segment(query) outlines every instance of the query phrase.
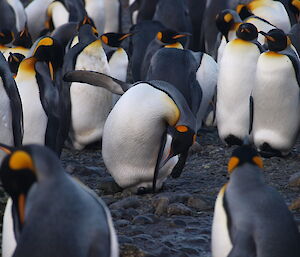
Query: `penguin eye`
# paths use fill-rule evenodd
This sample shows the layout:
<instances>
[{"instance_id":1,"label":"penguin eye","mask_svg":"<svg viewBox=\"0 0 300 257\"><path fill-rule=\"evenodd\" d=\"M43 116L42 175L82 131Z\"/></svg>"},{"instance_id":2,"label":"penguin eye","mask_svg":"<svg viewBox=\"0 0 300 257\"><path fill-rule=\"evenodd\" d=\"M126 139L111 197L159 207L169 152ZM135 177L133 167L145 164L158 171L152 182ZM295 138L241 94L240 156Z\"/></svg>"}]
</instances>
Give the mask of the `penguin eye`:
<instances>
[{"instance_id":1,"label":"penguin eye","mask_svg":"<svg viewBox=\"0 0 300 257\"><path fill-rule=\"evenodd\" d=\"M235 157L231 157L228 163L228 172L231 173L238 165L240 160L238 159L240 158Z\"/></svg>"},{"instance_id":2,"label":"penguin eye","mask_svg":"<svg viewBox=\"0 0 300 257\"><path fill-rule=\"evenodd\" d=\"M258 156L256 156L252 158L253 163L255 163L259 168L263 168L263 163L262 159Z\"/></svg>"}]
</instances>

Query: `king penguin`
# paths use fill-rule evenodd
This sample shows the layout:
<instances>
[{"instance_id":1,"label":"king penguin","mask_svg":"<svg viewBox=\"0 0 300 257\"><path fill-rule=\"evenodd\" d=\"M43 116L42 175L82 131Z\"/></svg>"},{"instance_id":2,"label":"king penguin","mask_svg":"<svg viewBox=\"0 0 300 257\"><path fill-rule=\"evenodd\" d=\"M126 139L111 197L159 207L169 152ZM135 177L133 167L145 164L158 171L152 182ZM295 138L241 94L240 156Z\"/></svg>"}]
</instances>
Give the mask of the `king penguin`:
<instances>
[{"instance_id":1,"label":"king penguin","mask_svg":"<svg viewBox=\"0 0 300 257\"><path fill-rule=\"evenodd\" d=\"M256 27L248 22L240 25L237 31L237 38L227 44L224 50L223 56L221 60L218 80L216 116L219 136L223 142L229 145L238 145L242 144L243 139L248 136L250 125L250 115L249 100L251 92L253 88L253 78L255 75L258 58L263 50L260 44L256 41L258 34Z\"/></svg>"},{"instance_id":2,"label":"king penguin","mask_svg":"<svg viewBox=\"0 0 300 257\"><path fill-rule=\"evenodd\" d=\"M145 82L138 82L132 85L117 80L103 74L87 71L74 71L65 75L64 79L70 81L77 81L86 82L96 86L104 87L110 90L114 93L123 94L110 113L105 123L102 144L102 154L104 162L109 172L119 186L134 193L143 193L160 189L167 177L172 171L178 160L177 155L185 153L194 142L196 137L195 133L196 125L196 120L185 98L176 87L165 81L154 80Z\"/></svg>"},{"instance_id":3,"label":"king penguin","mask_svg":"<svg viewBox=\"0 0 300 257\"><path fill-rule=\"evenodd\" d=\"M291 47L291 41L282 30L274 29L268 33L260 32L266 37L269 50L259 56L257 65L256 82L252 92L253 100L253 140L260 153L266 156L275 155L287 155L290 151L295 143L299 130L300 122L299 111L300 113L299 88L299 58Z\"/></svg>"},{"instance_id":4,"label":"king penguin","mask_svg":"<svg viewBox=\"0 0 300 257\"><path fill-rule=\"evenodd\" d=\"M68 86L70 89L71 111L71 129L69 135L73 146L77 149L82 149L87 145L101 139L102 137L104 124L112 105L112 93L102 88L98 88L81 83L76 82ZM80 28L78 37L80 42L68 51L64 59L64 73L68 71L82 69L96 71L109 74L109 67L105 53L102 46L101 40L94 35L95 31L90 25L86 24Z\"/></svg>"},{"instance_id":5,"label":"king penguin","mask_svg":"<svg viewBox=\"0 0 300 257\"><path fill-rule=\"evenodd\" d=\"M228 170L230 174L230 179L228 183L223 186L218 195L215 205L214 215L212 229L212 257L238 257L245 256L268 257L280 257L284 256L295 257L300 256L300 236L295 222L291 213L288 209L282 196L273 188L267 185L264 180L262 171L263 163L256 150L248 145L243 145L234 150L228 164Z\"/></svg>"},{"instance_id":6,"label":"king penguin","mask_svg":"<svg viewBox=\"0 0 300 257\"><path fill-rule=\"evenodd\" d=\"M75 256L82 257L89 256L118 257L118 245L117 238L110 213L104 202L91 190L68 175L64 170L58 158L52 151L45 147L37 145L27 145L22 147L5 150L11 152L5 159L0 169L0 176L4 187L10 196L4 216L2 247L2 257L32 257ZM13 245L13 241L18 243Z\"/></svg>"},{"instance_id":7,"label":"king penguin","mask_svg":"<svg viewBox=\"0 0 300 257\"><path fill-rule=\"evenodd\" d=\"M23 114L21 101L19 93L15 82L13 76L7 63L2 53L0 53L0 109L0 141L8 145L13 146L22 146L23 130ZM0 158L2 162L3 156L0 152Z\"/></svg>"},{"instance_id":8,"label":"king penguin","mask_svg":"<svg viewBox=\"0 0 300 257\"><path fill-rule=\"evenodd\" d=\"M24 121L24 131L23 144L34 143L46 145L55 151L59 151L56 144L59 122L59 117L60 113L58 109L59 99L58 91L53 82L54 74L52 61L50 58L51 55L58 57L61 53L55 40L49 37L42 38L33 45L32 54L28 57L22 60L15 80L19 91L23 107Z\"/></svg>"}]
</instances>

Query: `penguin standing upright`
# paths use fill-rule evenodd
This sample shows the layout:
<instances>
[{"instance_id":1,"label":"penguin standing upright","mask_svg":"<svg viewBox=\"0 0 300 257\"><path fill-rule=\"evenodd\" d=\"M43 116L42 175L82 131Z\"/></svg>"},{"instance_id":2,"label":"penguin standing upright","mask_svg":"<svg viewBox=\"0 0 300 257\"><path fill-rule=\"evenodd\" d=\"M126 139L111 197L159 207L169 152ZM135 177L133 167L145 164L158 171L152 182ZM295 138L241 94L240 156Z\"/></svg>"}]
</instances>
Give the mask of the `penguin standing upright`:
<instances>
[{"instance_id":1,"label":"penguin standing upright","mask_svg":"<svg viewBox=\"0 0 300 257\"><path fill-rule=\"evenodd\" d=\"M45 37L37 41L32 50L34 52L30 56L22 60L15 80L19 91L23 107L24 121L24 131L23 144L34 143L45 144L56 152L56 144L59 122L59 112L58 108L59 98L58 91L53 82L54 76L53 63L49 56L53 54L58 60L61 53L57 44L51 37Z\"/></svg>"},{"instance_id":2,"label":"penguin standing upright","mask_svg":"<svg viewBox=\"0 0 300 257\"><path fill-rule=\"evenodd\" d=\"M110 71L110 75L113 77L117 78L119 80L126 82L127 74L128 62L129 62L127 53L126 52L122 46L121 48L122 41L133 34L130 33L105 33L100 36L101 39L103 43L104 43L113 49L115 49L108 53L110 55L108 64L109 64Z\"/></svg>"},{"instance_id":3,"label":"penguin standing upright","mask_svg":"<svg viewBox=\"0 0 300 257\"><path fill-rule=\"evenodd\" d=\"M249 100L253 85L253 77L255 76L257 61L262 50L261 45L256 41L258 33L256 27L250 23L240 24L237 33L237 38L226 45L220 65L217 92L217 99L216 116L219 136L223 142L229 145L242 144L244 138L249 135L250 121Z\"/></svg>"},{"instance_id":4,"label":"penguin standing upright","mask_svg":"<svg viewBox=\"0 0 300 257\"><path fill-rule=\"evenodd\" d=\"M260 153L266 155L284 155L288 154L295 143L299 131L300 121L299 113L300 109L299 88L299 58L291 47L291 41L282 30L274 29L268 33L260 32L266 37L269 51L264 53L259 57L257 65L256 80L252 95L254 108L253 129L253 140Z\"/></svg>"},{"instance_id":5,"label":"penguin standing upright","mask_svg":"<svg viewBox=\"0 0 300 257\"><path fill-rule=\"evenodd\" d=\"M9 201L5 212L2 237L3 247L2 257L10 257L13 252L13 257L35 257L42 256L46 257L61 256L76 256L80 257L91 256L118 257L118 243L110 213L104 202L91 190L73 179L64 170L57 156L51 151L45 147L37 145L29 145L15 149L5 158L0 169L0 177L5 189L11 197ZM17 245L13 245L8 239L17 241ZM12 220L13 224L7 223Z\"/></svg>"},{"instance_id":6,"label":"penguin standing upright","mask_svg":"<svg viewBox=\"0 0 300 257\"><path fill-rule=\"evenodd\" d=\"M74 82L65 89L70 88L71 110L71 129L69 135L73 145L77 149L82 149L87 145L101 139L103 132L104 123L112 106L112 93L102 88L98 88L81 83ZM64 60L64 72L82 69L102 72L109 75L109 67L105 53L102 46L101 40L96 37L94 28L87 24L80 28L78 37L79 39L79 43L74 45L67 53Z\"/></svg>"},{"instance_id":7,"label":"penguin standing upright","mask_svg":"<svg viewBox=\"0 0 300 257\"><path fill-rule=\"evenodd\" d=\"M177 155L185 153L194 142L195 138L196 120L185 98L179 90L168 82L156 80L144 82L138 82L133 86L102 74L88 71L74 71L65 75L65 79L71 81L80 81L89 83L101 87L105 87L114 93L123 94L110 113L105 123L102 144L102 151L103 159L108 170L119 186L135 193L143 193L156 190L161 188L163 183L176 164L178 159Z\"/></svg>"},{"instance_id":8,"label":"penguin standing upright","mask_svg":"<svg viewBox=\"0 0 300 257\"><path fill-rule=\"evenodd\" d=\"M244 145L234 150L228 164L228 170L230 173L230 180L220 191L216 201L212 229L212 257L238 257L245 256L268 257L280 257L284 256L295 257L300 256L300 236L295 222L291 213L288 209L282 196L273 188L265 184L262 171L263 163L256 150L248 145Z\"/></svg>"}]
</instances>

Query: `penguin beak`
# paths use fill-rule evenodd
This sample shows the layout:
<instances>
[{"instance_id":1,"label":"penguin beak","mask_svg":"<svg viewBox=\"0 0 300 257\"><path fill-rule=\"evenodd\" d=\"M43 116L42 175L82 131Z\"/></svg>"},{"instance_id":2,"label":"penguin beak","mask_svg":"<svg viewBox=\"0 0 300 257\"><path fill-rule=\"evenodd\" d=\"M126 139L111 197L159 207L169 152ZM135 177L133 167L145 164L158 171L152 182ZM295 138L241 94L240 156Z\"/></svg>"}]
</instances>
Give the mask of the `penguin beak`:
<instances>
[{"instance_id":1,"label":"penguin beak","mask_svg":"<svg viewBox=\"0 0 300 257\"><path fill-rule=\"evenodd\" d=\"M186 33L184 34L179 34L172 37L174 39L176 39L190 36L192 35L190 33Z\"/></svg>"},{"instance_id":2,"label":"penguin beak","mask_svg":"<svg viewBox=\"0 0 300 257\"><path fill-rule=\"evenodd\" d=\"M121 41L128 37L132 35L132 33L128 33L124 35L117 40Z\"/></svg>"},{"instance_id":3,"label":"penguin beak","mask_svg":"<svg viewBox=\"0 0 300 257\"><path fill-rule=\"evenodd\" d=\"M264 36L270 41L275 42L276 40L272 37L268 35L268 34L263 31L259 31L258 33L262 34Z\"/></svg>"}]
</instances>

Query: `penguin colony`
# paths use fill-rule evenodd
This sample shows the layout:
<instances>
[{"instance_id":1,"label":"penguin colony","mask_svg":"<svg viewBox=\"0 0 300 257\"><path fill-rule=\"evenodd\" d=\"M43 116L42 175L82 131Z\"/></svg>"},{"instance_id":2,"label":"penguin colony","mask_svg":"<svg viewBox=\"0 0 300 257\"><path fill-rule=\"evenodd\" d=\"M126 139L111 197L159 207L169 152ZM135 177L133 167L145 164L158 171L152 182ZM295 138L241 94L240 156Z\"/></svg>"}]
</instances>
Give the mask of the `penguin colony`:
<instances>
[{"instance_id":1,"label":"penguin colony","mask_svg":"<svg viewBox=\"0 0 300 257\"><path fill-rule=\"evenodd\" d=\"M263 162L261 157L287 156L296 142L300 125L300 63L298 50L300 46L299 19L300 2L296 0L253 0L245 1L223 0L135 0L129 1L132 25L129 31L123 31L121 2L117 0L0 0L0 77L0 139L1 159L0 178L9 198L4 212L2 238L2 257L16 257L119 256L118 240L108 208L94 192L68 175L64 170L59 160L63 146L80 150L95 142L102 142L102 156L108 171L120 187L135 194L154 193L160 191L169 174L175 178L181 175L190 149L205 126L216 126L221 140L228 145L238 145L228 162L229 182L222 187L216 199L212 230L212 257L300 257L300 236L292 216L280 194L265 183L262 173Z\"/></svg>"}]
</instances>

